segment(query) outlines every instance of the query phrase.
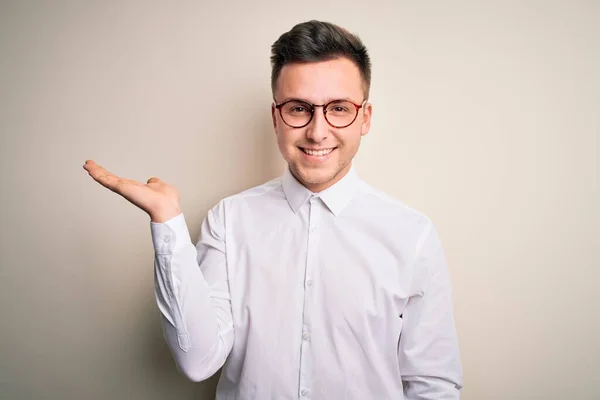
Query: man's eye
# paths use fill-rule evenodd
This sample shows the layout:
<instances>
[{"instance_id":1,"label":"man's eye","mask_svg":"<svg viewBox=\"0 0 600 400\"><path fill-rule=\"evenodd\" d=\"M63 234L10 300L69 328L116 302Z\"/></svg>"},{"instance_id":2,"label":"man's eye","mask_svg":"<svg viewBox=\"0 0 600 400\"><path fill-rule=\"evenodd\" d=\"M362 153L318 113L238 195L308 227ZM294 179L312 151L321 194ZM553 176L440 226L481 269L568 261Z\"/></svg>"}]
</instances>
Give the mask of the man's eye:
<instances>
[{"instance_id":1,"label":"man's eye","mask_svg":"<svg viewBox=\"0 0 600 400\"><path fill-rule=\"evenodd\" d=\"M296 113L300 113L308 111L305 109L307 108L300 106L296 106L298 107L294 107L289 111Z\"/></svg>"},{"instance_id":2,"label":"man's eye","mask_svg":"<svg viewBox=\"0 0 600 400\"><path fill-rule=\"evenodd\" d=\"M338 105L339 106L332 106L328 111L335 113L345 113L349 112L349 109L347 107Z\"/></svg>"}]
</instances>

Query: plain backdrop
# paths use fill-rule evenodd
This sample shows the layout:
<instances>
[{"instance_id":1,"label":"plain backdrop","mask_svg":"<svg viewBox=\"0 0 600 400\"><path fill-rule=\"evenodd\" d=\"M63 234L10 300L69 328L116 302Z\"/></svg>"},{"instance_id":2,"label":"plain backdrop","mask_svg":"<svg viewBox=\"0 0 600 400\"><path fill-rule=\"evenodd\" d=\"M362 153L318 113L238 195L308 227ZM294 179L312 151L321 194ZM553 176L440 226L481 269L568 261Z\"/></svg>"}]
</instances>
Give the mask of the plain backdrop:
<instances>
[{"instance_id":1,"label":"plain backdrop","mask_svg":"<svg viewBox=\"0 0 600 400\"><path fill-rule=\"evenodd\" d=\"M179 374L164 342L153 294L153 255L148 217L123 199L94 182L81 167L86 159L93 159L119 175L142 182L155 175L180 188L183 209L195 242L206 211L222 198L280 175L285 168L277 149L270 118L270 45L296 23L316 18L337 23L358 34L370 50L373 66L371 132L364 138L355 165L361 178L431 217L441 234L453 281L456 320L464 369L463 399L600 399L600 291L600 220L598 191L600 116L600 1L238 1L12 1L0 5L0 221L0 399L212 399L216 378L196 385Z\"/></svg>"}]
</instances>

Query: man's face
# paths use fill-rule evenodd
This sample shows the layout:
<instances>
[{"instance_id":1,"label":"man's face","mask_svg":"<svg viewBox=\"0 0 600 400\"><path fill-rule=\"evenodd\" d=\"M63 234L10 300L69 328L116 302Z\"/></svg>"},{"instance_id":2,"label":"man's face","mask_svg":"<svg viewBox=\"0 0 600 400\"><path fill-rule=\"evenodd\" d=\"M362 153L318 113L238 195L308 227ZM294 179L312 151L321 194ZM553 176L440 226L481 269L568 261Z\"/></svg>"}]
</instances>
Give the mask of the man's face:
<instances>
[{"instance_id":1,"label":"man's face","mask_svg":"<svg viewBox=\"0 0 600 400\"><path fill-rule=\"evenodd\" d=\"M328 124L324 116L322 107L316 107L312 119L309 124L301 128L292 128L282 120L279 110L272 106L272 118L280 152L288 164L292 173L305 187L314 192L322 191L342 178L350 170L352 160L359 148L361 137L369 132L372 107L367 103L359 111L355 121L350 126L343 128L335 128ZM360 105L364 103L363 83L359 70L354 63L344 57L324 62L285 65L282 69L276 85L274 96L276 103L280 104L290 99L296 99L319 105L328 103L333 100L346 99ZM322 150L334 149L326 155L308 155L305 149Z\"/></svg>"}]
</instances>

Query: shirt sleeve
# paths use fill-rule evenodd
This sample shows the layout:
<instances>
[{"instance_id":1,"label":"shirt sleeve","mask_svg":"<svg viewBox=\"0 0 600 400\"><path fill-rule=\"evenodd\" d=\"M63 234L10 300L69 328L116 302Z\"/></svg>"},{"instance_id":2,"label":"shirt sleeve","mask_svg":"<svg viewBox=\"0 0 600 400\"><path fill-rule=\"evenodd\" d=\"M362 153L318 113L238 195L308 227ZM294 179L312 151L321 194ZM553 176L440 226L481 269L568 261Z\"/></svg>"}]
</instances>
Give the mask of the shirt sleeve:
<instances>
[{"instance_id":1,"label":"shirt sleeve","mask_svg":"<svg viewBox=\"0 0 600 400\"><path fill-rule=\"evenodd\" d=\"M154 270L156 302L160 311L164 337L180 371L192 381L201 381L209 378L221 368L232 348L234 335L226 262L224 217L219 218L220 206L209 211L201 226L201 237L195 247L191 240L183 213L163 223L151 223L152 240L155 252Z\"/></svg>"},{"instance_id":2,"label":"shirt sleeve","mask_svg":"<svg viewBox=\"0 0 600 400\"><path fill-rule=\"evenodd\" d=\"M430 222L417 247L414 276L420 288L417 295L410 298L403 314L403 326L398 349L398 359L404 387L406 400L455 400L460 398L459 392L462 387L462 368L454 320L450 279L442 247L435 229Z\"/></svg>"}]
</instances>

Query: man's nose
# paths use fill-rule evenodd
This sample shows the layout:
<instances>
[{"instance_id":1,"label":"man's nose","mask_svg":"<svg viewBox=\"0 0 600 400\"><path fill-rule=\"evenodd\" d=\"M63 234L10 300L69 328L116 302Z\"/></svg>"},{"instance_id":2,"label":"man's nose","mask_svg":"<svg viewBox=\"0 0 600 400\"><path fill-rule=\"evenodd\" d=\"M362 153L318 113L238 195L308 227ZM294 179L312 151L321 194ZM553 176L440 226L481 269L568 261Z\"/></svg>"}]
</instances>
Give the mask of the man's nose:
<instances>
[{"instance_id":1,"label":"man's nose","mask_svg":"<svg viewBox=\"0 0 600 400\"><path fill-rule=\"evenodd\" d=\"M311 139L315 142L320 142L328 136L329 126L328 122L325 118L322 107L316 107L314 110L314 114L312 119L307 128L307 137Z\"/></svg>"}]
</instances>

